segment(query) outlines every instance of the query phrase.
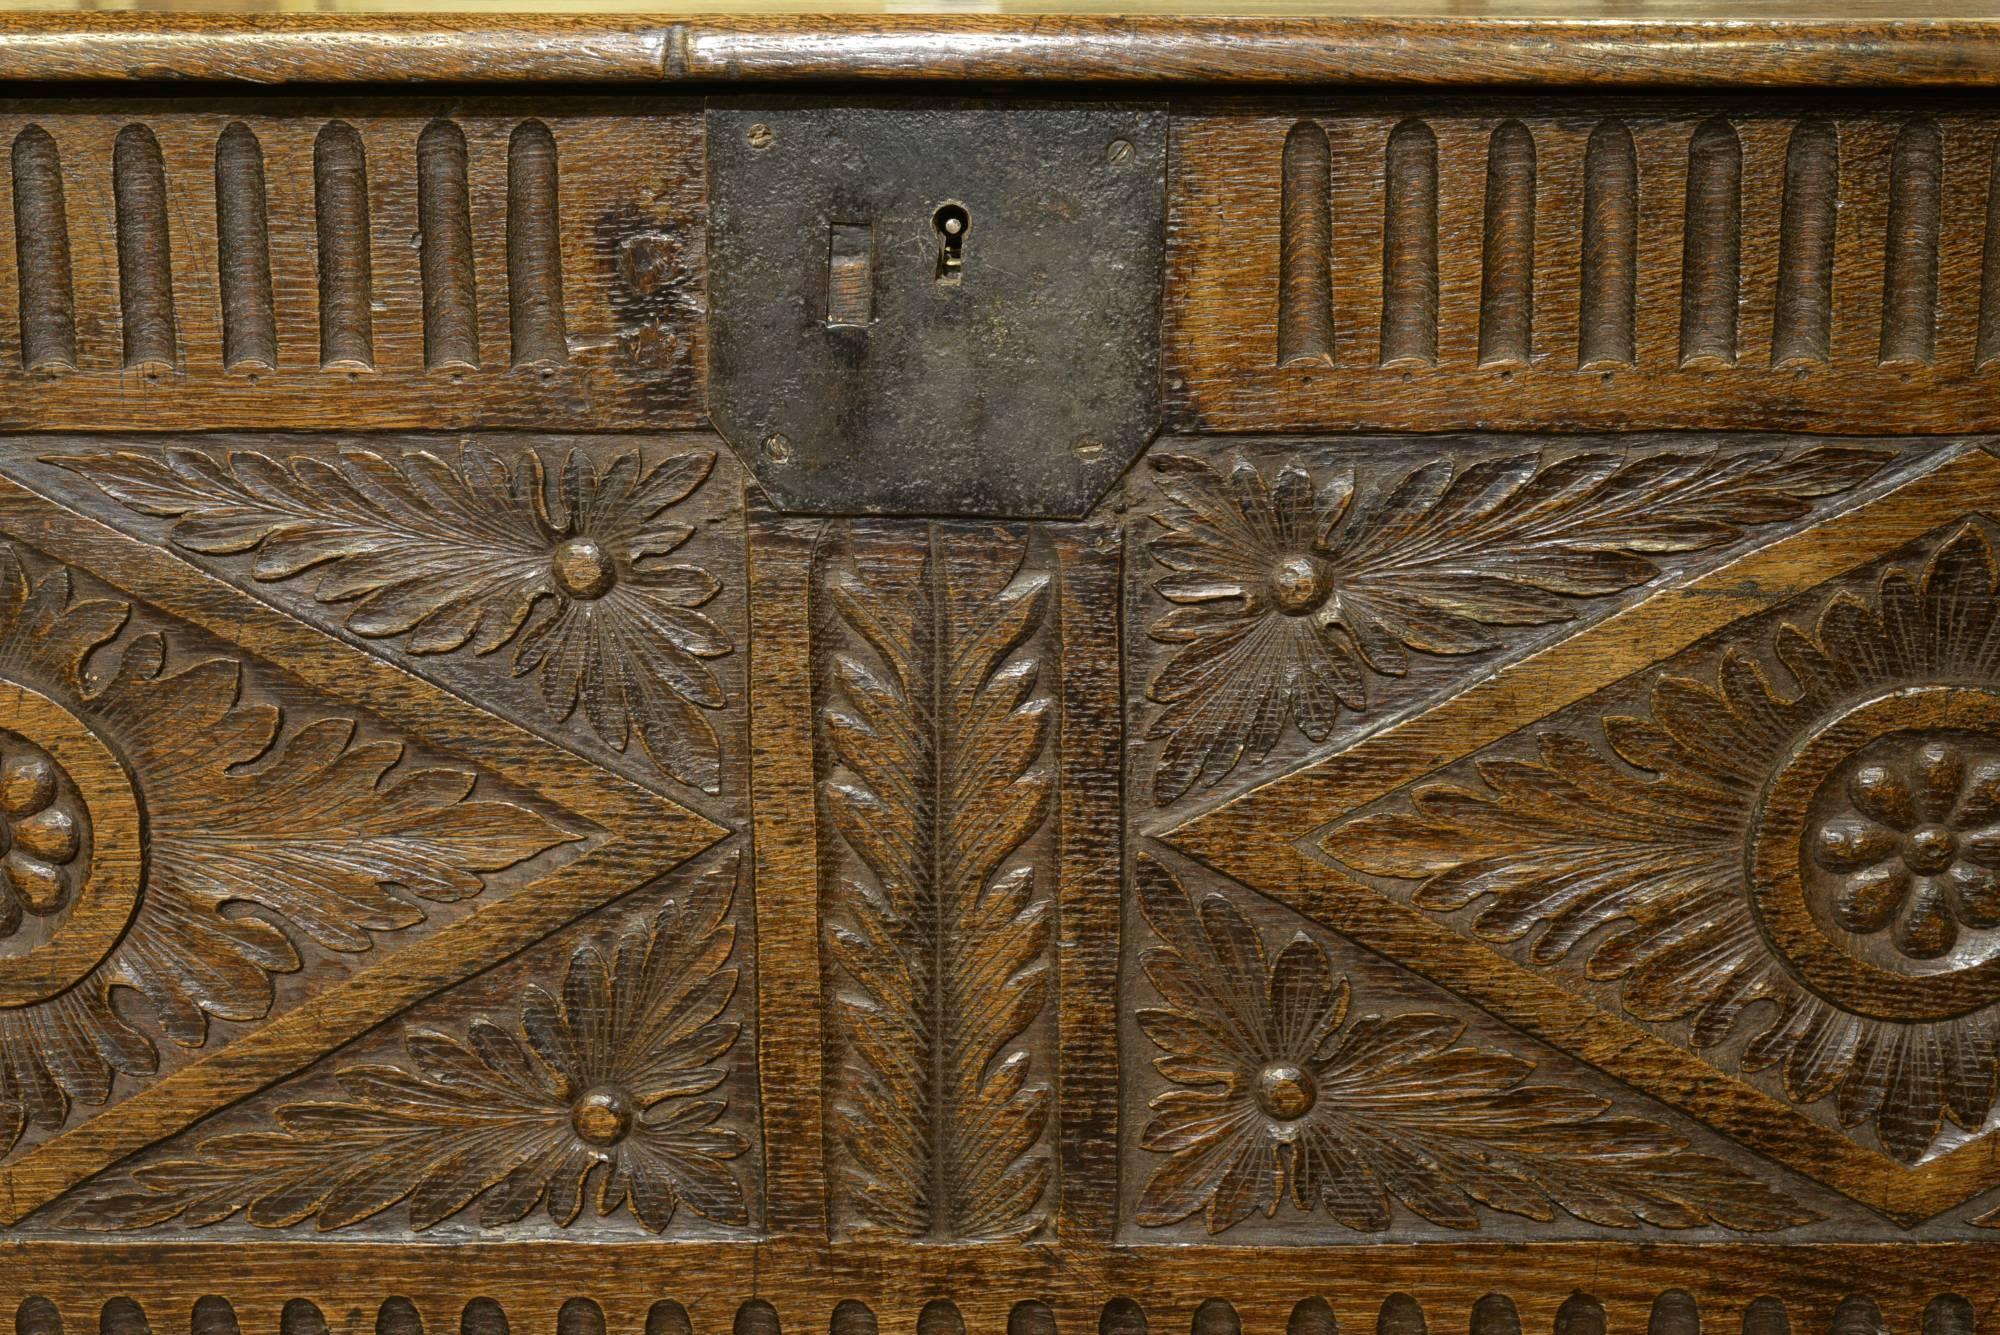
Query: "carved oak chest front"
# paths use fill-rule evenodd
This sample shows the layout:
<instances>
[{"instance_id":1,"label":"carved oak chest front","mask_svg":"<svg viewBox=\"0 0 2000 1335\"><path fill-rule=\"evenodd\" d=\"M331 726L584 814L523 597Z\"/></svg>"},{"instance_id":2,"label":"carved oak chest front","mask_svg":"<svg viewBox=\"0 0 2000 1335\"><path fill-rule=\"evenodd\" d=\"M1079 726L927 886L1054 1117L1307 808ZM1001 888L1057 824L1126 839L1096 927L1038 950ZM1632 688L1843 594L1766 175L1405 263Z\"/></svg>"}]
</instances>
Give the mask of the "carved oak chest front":
<instances>
[{"instance_id":1,"label":"carved oak chest front","mask_svg":"<svg viewBox=\"0 0 2000 1335\"><path fill-rule=\"evenodd\" d=\"M0 144L0 806L0 1302L23 1335L529 1335L1605 1334L1972 1335L2000 1300L2000 120L1974 94L2000 83L2000 26L1985 20L1650 19L745 18L0 20Z\"/></svg>"}]
</instances>

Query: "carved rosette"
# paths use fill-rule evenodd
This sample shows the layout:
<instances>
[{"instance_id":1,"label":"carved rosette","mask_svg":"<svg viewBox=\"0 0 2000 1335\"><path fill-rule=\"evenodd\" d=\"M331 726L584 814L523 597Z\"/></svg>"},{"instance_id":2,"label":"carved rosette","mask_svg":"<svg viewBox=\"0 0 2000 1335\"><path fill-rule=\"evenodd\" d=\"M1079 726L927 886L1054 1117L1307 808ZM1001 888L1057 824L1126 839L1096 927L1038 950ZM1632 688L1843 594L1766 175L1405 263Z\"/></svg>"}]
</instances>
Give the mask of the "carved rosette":
<instances>
[{"instance_id":1,"label":"carved rosette","mask_svg":"<svg viewBox=\"0 0 2000 1335\"><path fill-rule=\"evenodd\" d=\"M397 644L418 662L452 654L533 684L544 726L575 724L617 754L643 758L658 772L708 793L720 792L723 753L711 715L726 702L712 663L735 650L730 637L704 609L721 590L713 573L680 553L697 531L683 505L708 480L716 454L705 448L646 458L636 447L609 453L467 443L455 453L389 449L279 455L208 447L96 451L51 457L135 514L171 521L166 540L202 558L247 558L249 577L264 585L301 581L316 608L332 610L342 628L366 639Z\"/></svg>"},{"instance_id":2,"label":"carved rosette","mask_svg":"<svg viewBox=\"0 0 2000 1335\"><path fill-rule=\"evenodd\" d=\"M1312 743L1326 743L1344 717L1380 713L1411 695L1409 679L1450 660L1473 660L1519 642L1525 629L1575 621L1596 604L1661 576L1667 556L1721 548L1754 529L1805 515L1816 499L1848 490L1881 468L1888 456L1879 450L1824 446L1807 448L1543 451L1469 459L1440 458L1396 476L1357 467L1317 468L1311 458L1287 457L1272 474L1249 457L1156 456L1161 502L1147 533L1162 609L1148 631L1169 652L1150 682L1153 796L1161 805L1225 780L1242 762L1263 760L1292 728Z\"/></svg>"},{"instance_id":3,"label":"carved rosette","mask_svg":"<svg viewBox=\"0 0 2000 1335\"><path fill-rule=\"evenodd\" d=\"M1259 1213L1310 1230L1316 1212L1349 1231L1387 1231L1399 1210L1442 1227L1474 1230L1492 1210L1547 1223L1560 1213L1613 1229L1721 1227L1742 1232L1771 1232L1817 1216L1756 1175L1704 1153L1657 1121L1621 1114L1606 1097L1538 1078L1534 1061L1464 1040L1465 1021L1436 1012L1357 1013L1355 994L1314 937L1298 930L1273 954L1256 924L1223 892L1192 898L1172 872L1148 858L1137 869L1138 904L1158 943L1141 953L1144 973L1162 1003L1137 1014L1168 1088L1154 1097L1140 1143L1150 1162L1134 1218L1141 1227L1162 1228L1199 1214L1209 1234L1221 1234Z\"/></svg>"},{"instance_id":4,"label":"carved rosette","mask_svg":"<svg viewBox=\"0 0 2000 1335\"><path fill-rule=\"evenodd\" d=\"M406 1026L384 1060L343 1060L334 1068L332 1097L290 1097L262 1110L246 1128L204 1134L87 1187L58 1208L61 1221L96 1230L131 1230L172 1221L205 1228L239 1215L260 1228L286 1228L310 1220L319 1231L349 1230L404 1203L410 1229L422 1232L475 1206L482 1228L517 1223L539 1209L557 1227L571 1227L591 1204L601 1220L626 1210L646 1231L661 1232L683 1211L718 1225L743 1226L751 1216L741 1163L750 1141L733 1125L724 1091L741 1027L730 1015L738 983L731 911L740 859L732 852L702 874L685 880L656 911L632 913L582 936L559 971L522 987L511 1010Z\"/></svg>"},{"instance_id":5,"label":"carved rosette","mask_svg":"<svg viewBox=\"0 0 2000 1335\"><path fill-rule=\"evenodd\" d=\"M1748 1073L1774 1071L1786 1098L1803 1107L1828 1098L1839 1124L1871 1135L1896 1162L1915 1165L1932 1153L1947 1122L1963 1136L1987 1128L2000 1072L2000 576L1989 531L1975 520L1888 566L1870 586L1823 598L1807 622L1784 621L1768 632L1735 635L1702 667L1654 676L1639 711L1604 713L1532 729L1529 754L1480 756L1467 776L1427 779L1387 806L1335 824L1321 838L1330 855L1367 874L1415 882L1414 903L1438 915L1470 911L1470 929L1546 968L1578 954L1588 978L1616 982L1622 1008L1642 1021L1683 1026L1691 1044Z\"/></svg>"}]
</instances>

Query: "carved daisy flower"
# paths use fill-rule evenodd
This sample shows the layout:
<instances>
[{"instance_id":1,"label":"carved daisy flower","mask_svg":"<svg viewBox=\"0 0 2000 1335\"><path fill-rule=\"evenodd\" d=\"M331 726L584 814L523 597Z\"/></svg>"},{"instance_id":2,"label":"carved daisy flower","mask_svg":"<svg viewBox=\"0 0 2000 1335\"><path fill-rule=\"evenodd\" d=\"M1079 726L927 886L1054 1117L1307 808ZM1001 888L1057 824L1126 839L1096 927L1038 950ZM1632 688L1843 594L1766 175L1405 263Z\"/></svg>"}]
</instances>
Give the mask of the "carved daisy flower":
<instances>
[{"instance_id":1,"label":"carved daisy flower","mask_svg":"<svg viewBox=\"0 0 2000 1335\"><path fill-rule=\"evenodd\" d=\"M1459 1044L1464 1024L1440 1014L1349 1015L1349 984L1333 976L1324 948L1300 931L1271 959L1256 927L1221 893L1195 903L1164 867L1145 859L1137 875L1141 909L1162 944L1144 952L1143 967L1165 1005L1140 1011L1140 1024L1158 1050L1154 1065L1175 1087L1155 1097L1141 1147L1168 1157L1142 1188L1139 1224L1162 1227L1201 1212L1211 1233L1220 1233L1258 1212L1272 1216L1287 1199L1302 1211L1319 1207L1348 1229L1382 1230L1396 1204L1438 1225L1477 1227L1479 1205L1546 1221L1559 1209L1606 1226L1690 1227L1712 1223L1746 1231L1782 1228L1812 1218L1776 1191L1709 1156L1687 1152L1686 1142L1658 1124L1609 1114L1609 1101L1570 1087L1528 1083L1534 1065L1513 1055Z\"/></svg>"},{"instance_id":2,"label":"carved daisy flower","mask_svg":"<svg viewBox=\"0 0 2000 1335\"><path fill-rule=\"evenodd\" d=\"M1155 799L1165 803L1226 776L1243 758L1267 756L1290 724L1313 743L1327 740L1342 710L1362 711L1385 679L1404 678L1422 656L1461 656L1500 648L1509 629L1569 621L1587 604L1657 577L1659 554L1711 548L1738 538L1746 528L1803 514L1812 498L1846 489L1881 466L1886 454L1817 446L1806 450L1535 453L1433 461L1391 478L1343 469L1317 481L1300 463L1283 463L1272 479L1242 457L1223 469L1195 456L1167 455L1154 461L1165 499L1149 549L1163 573L1154 588L1171 606L1149 629L1172 652L1148 691L1161 708L1148 727L1148 739L1162 743L1154 775Z\"/></svg>"},{"instance_id":3,"label":"carved daisy flower","mask_svg":"<svg viewBox=\"0 0 2000 1335\"><path fill-rule=\"evenodd\" d=\"M718 581L700 565L673 557L695 532L675 508L695 493L714 467L713 451L691 450L646 463L635 447L599 462L583 449L570 449L558 467L533 448L495 449L475 440L450 459L424 450L271 456L246 449L217 454L191 449L89 453L55 458L134 511L173 519L172 542L186 550L213 555L255 554L250 573L259 581L283 581L317 571L310 595L320 603L345 606L346 628L369 639L397 638L418 657L467 651L480 659L512 644L512 673L532 677L553 720L581 719L600 740L623 753L635 737L658 768L684 783L719 792L721 747L706 712L723 706L723 690L708 662L733 651L729 636L702 609L719 591Z\"/></svg>"},{"instance_id":4,"label":"carved daisy flower","mask_svg":"<svg viewBox=\"0 0 2000 1335\"><path fill-rule=\"evenodd\" d=\"M1960 738L1905 739L1893 754L1854 767L1833 807L1814 828L1813 855L1819 866L1841 878L1836 909L1841 925L1858 934L1889 930L1898 949L1915 959L1936 959L1948 953L1957 942L1961 925L1983 930L2000 927L2000 758L1978 754Z\"/></svg>"},{"instance_id":5,"label":"carved daisy flower","mask_svg":"<svg viewBox=\"0 0 2000 1335\"><path fill-rule=\"evenodd\" d=\"M1170 571L1154 587L1174 606L1151 627L1154 638L1180 647L1152 684L1151 697L1164 705L1148 736L1166 743L1155 782L1162 801L1228 772L1243 754L1264 755L1291 721L1314 742L1326 739L1342 707L1366 707L1365 649L1372 644L1381 656L1378 671L1400 671L1408 659L1390 644L1368 599L1341 598L1332 536L1352 497L1353 481L1345 475L1318 489L1303 467L1286 465L1271 485L1253 464L1239 459L1225 481L1205 464L1179 455L1159 460L1163 490L1179 507L1162 520L1170 530L1152 539L1152 558Z\"/></svg>"},{"instance_id":6,"label":"carved daisy flower","mask_svg":"<svg viewBox=\"0 0 2000 1335\"><path fill-rule=\"evenodd\" d=\"M668 559L694 532L688 524L666 518L663 511L695 490L712 466L713 455L686 454L644 470L636 451L619 454L601 473L581 452L570 453L559 487L536 486L537 510L549 547L550 612L523 629L514 657L514 672L534 674L552 714L566 718L580 709L594 732L621 751L635 733L666 772L712 792L719 787L719 746L704 713L725 703L720 684L705 661L728 654L733 646L719 626L699 609L716 596L720 583L701 566Z\"/></svg>"},{"instance_id":7,"label":"carved daisy flower","mask_svg":"<svg viewBox=\"0 0 2000 1335\"><path fill-rule=\"evenodd\" d=\"M254 1225L283 1228L312 1217L322 1231L351 1226L407 1199L412 1228L426 1229L480 1201L483 1227L515 1222L542 1205L555 1224L569 1226L591 1199L602 1216L627 1206L645 1228L662 1232L682 1207L717 1224L745 1224L748 1199L732 1165L749 1143L722 1120L727 1104L716 1096L741 1026L723 1018L738 983L728 911L739 870L732 854L653 914L632 914L608 940L586 940L572 952L559 996L534 983L524 988L517 1024L476 1015L461 1038L432 1029L410 1027L402 1040L410 1062L349 1065L334 1075L346 1101L288 1103L275 1109L276 1128L211 1136L186 1157L144 1164L76 1204L76 1219L93 1228L137 1228L181 1217L192 1226L211 1225L240 1211Z\"/></svg>"}]
</instances>

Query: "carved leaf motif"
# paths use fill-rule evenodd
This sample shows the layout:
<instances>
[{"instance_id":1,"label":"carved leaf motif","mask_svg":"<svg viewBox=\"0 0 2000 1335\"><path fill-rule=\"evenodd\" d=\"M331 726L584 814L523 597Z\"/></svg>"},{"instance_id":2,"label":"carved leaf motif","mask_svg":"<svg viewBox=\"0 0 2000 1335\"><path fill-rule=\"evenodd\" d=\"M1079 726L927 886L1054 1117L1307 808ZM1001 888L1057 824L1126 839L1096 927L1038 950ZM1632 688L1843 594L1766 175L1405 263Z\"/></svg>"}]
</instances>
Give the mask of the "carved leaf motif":
<instances>
[{"instance_id":1,"label":"carved leaf motif","mask_svg":"<svg viewBox=\"0 0 2000 1335\"><path fill-rule=\"evenodd\" d=\"M1315 743L1327 739L1341 711L1369 709L1374 678L1406 676L1414 655L1459 656L1500 647L1505 629L1573 620L1584 601L1609 596L1659 576L1659 555L1710 548L1738 539L1748 528L1800 517L1813 499L1850 489L1881 468L1890 455L1863 448L1815 447L1806 449L1690 450L1639 455L1599 450L1555 458L1533 453L1482 459L1463 466L1441 458L1380 489L1364 484L1350 469L1319 482L1300 464L1287 463L1270 482L1254 463L1238 459L1227 474L1201 458L1168 455L1156 461L1167 499L1150 552L1167 571L1154 586L1174 606L1151 626L1153 638L1178 647L1148 691L1163 708L1148 728L1149 739L1164 742L1154 773L1155 800L1164 803L1225 777L1244 757L1267 755L1290 722Z\"/></svg>"},{"instance_id":2,"label":"carved leaf motif","mask_svg":"<svg viewBox=\"0 0 2000 1335\"><path fill-rule=\"evenodd\" d=\"M843 1188L867 1227L906 1236L997 1237L1032 1230L1051 1171L1044 1135L1050 1095L1031 1079L1029 1054L1016 1041L1046 1005L1049 904L1038 892L1035 863L1014 856L1050 816L1053 783L1046 762L1054 704L1043 688L1043 647L1052 583L1032 547L1007 585L988 598L958 584L934 528L921 570L908 596L888 597L845 561L830 571L824 584L840 621L830 667L838 697L821 709L822 736L836 766L820 787L828 822L852 857L831 889L827 948L839 975L831 1005L847 1057L832 1111L836 1135L854 1157Z\"/></svg>"},{"instance_id":3,"label":"carved leaf motif","mask_svg":"<svg viewBox=\"0 0 2000 1335\"><path fill-rule=\"evenodd\" d=\"M1569 1086L1532 1083L1534 1063L1504 1052L1462 1045L1463 1022L1430 1012L1349 1017L1350 993L1318 943L1300 931L1271 959L1259 932L1224 894L1211 893L1197 905L1169 870L1145 858L1138 865L1139 905L1162 944L1145 950L1142 964L1165 1005L1140 1011L1140 1024L1159 1050L1154 1066L1177 1086L1155 1098L1142 1146L1169 1156L1141 1191L1137 1222L1158 1227L1204 1212L1209 1232L1220 1233L1259 1211L1272 1216L1287 1197L1302 1211L1318 1206L1351 1230L1385 1230L1397 1204L1434 1223L1467 1230L1480 1226L1479 1206L1545 1221L1558 1210L1609 1227L1781 1229L1817 1218L1775 1189L1717 1158L1691 1151L1684 1139L1659 1123L1615 1113L1609 1100Z\"/></svg>"},{"instance_id":4,"label":"carved leaf motif","mask_svg":"<svg viewBox=\"0 0 2000 1335\"><path fill-rule=\"evenodd\" d=\"M1815 729L1863 701L1930 683L1989 682L2000 676L2000 576L1984 529L1970 524L1938 546L1921 572L1895 567L1882 575L1871 598L1844 592L1826 601L1810 631L1783 624L1770 643L1797 691L1782 690L1744 644L1729 646L1700 677L1664 673L1652 681L1646 713L1536 729L1531 757L1485 755L1466 778L1436 777L1414 785L1402 799L1337 824L1323 837L1327 853L1363 873L1415 882L1414 903L1442 914L1472 909L1471 930L1494 942L1528 941L1527 958L1546 966L1583 947L1589 978L1620 981L1624 1009L1647 1021L1687 1024L1694 1047L1713 1048L1744 1028L1743 1069L1776 1068L1789 1098L1802 1105L1836 1094L1835 1112L1845 1127L1871 1123L1887 1152L1907 1164L1925 1155L1946 1117L1967 1132L1984 1128L1996 1097L2000 1010L1990 1005L1943 1018L1903 1024L1803 986L1757 922L1746 877L1746 850L1773 773ZM1964 857L1948 870L1967 918L1993 895L1993 840L1978 831L1977 790L2000 775L1974 768L1965 804L1942 815L1943 829L1965 820ZM1927 898L1932 879L1904 877L1905 893L1884 903L1882 920L1955 902Z\"/></svg>"},{"instance_id":5,"label":"carved leaf motif","mask_svg":"<svg viewBox=\"0 0 2000 1335\"><path fill-rule=\"evenodd\" d=\"M550 715L559 722L579 712L598 737L623 752L634 733L663 771L712 792L719 786L719 743L704 712L723 705L722 689L706 661L731 652L729 637L701 609L720 589L707 570L667 559L694 531L667 513L699 487L714 464L712 451L687 451L645 468L637 450L622 451L601 469L575 450L553 474L538 451L521 450L512 461L479 443L468 443L453 462L427 451L342 450L335 458L299 455L282 460L253 450L100 451L50 457L138 513L172 520L171 541L187 550L218 557L254 554L249 571L260 582L315 576L312 597L345 609L344 625L364 637L398 639L415 656L467 651L481 657L513 644L512 672L535 677Z\"/></svg>"},{"instance_id":6,"label":"carved leaf motif","mask_svg":"<svg viewBox=\"0 0 2000 1335\"><path fill-rule=\"evenodd\" d=\"M182 1157L140 1164L105 1187L86 1189L58 1212L64 1222L108 1230L141 1228L177 1219L199 1228L241 1213L254 1225L280 1229L312 1218L322 1232L348 1227L407 1200L411 1228L424 1230L482 1200L481 1225L511 1224L543 1205L556 1224L569 1226L592 1196L601 1216L625 1206L650 1230L662 1231L682 1208L721 1224L747 1223L746 1194L732 1165L749 1147L741 1134L723 1123L727 1104L709 1095L723 1082L740 1026L723 1018L737 984L729 910L739 861L733 854L652 915L632 914L609 939L585 941L573 951L559 996L534 983L525 988L517 1023L475 1016L462 1037L413 1026L403 1033L407 1064L352 1064L336 1072L345 1100L283 1103L272 1115L276 1128L209 1136Z\"/></svg>"},{"instance_id":7,"label":"carved leaf motif","mask_svg":"<svg viewBox=\"0 0 2000 1335\"><path fill-rule=\"evenodd\" d=\"M45 692L118 747L146 810L148 837L145 880L132 921L105 958L73 987L0 1013L0 1145L11 1147L28 1124L52 1132L67 1120L72 1100L103 1104L116 1074L142 1075L159 1063L148 1021L184 1047L206 1043L209 1018L252 1022L269 1013L273 995L270 975L301 968L295 932L337 951L367 950L374 934L411 926L426 916L420 902L460 899L481 892L483 874L505 869L576 837L517 802L473 798L474 775L448 767L401 771L404 747L393 740L357 740L351 719L310 717L288 733L278 708L241 700L241 665L218 657L170 668L162 635L130 637L101 682L86 683L84 659L118 635L130 609L111 600L72 600L70 575L60 568L32 582L13 549L0 543L0 677ZM115 987L134 989L146 1000L128 1019L110 1000Z\"/></svg>"}]
</instances>

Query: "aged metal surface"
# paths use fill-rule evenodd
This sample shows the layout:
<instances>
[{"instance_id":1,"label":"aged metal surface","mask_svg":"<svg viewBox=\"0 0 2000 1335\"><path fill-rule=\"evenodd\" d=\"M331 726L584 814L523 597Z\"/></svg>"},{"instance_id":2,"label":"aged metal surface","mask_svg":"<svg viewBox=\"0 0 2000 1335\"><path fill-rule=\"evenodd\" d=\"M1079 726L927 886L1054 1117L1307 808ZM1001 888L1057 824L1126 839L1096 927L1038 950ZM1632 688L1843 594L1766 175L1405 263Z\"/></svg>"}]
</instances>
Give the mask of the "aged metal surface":
<instances>
[{"instance_id":1,"label":"aged metal surface","mask_svg":"<svg viewBox=\"0 0 2000 1335\"><path fill-rule=\"evenodd\" d=\"M1152 435L1158 424L1158 323L1162 284L1166 118L1163 107L1114 104L848 104L762 101L713 103L709 109L711 417L781 509L798 512L1078 517L1105 492Z\"/></svg>"}]
</instances>

